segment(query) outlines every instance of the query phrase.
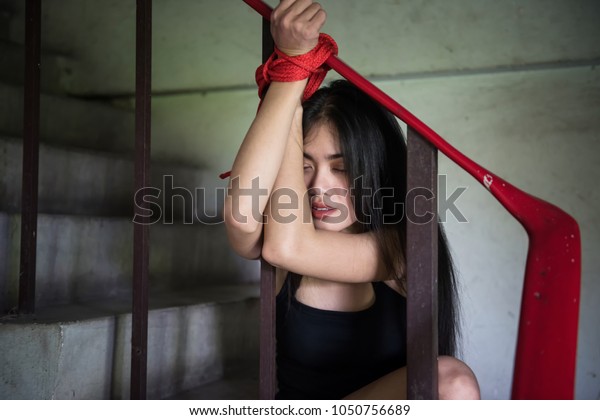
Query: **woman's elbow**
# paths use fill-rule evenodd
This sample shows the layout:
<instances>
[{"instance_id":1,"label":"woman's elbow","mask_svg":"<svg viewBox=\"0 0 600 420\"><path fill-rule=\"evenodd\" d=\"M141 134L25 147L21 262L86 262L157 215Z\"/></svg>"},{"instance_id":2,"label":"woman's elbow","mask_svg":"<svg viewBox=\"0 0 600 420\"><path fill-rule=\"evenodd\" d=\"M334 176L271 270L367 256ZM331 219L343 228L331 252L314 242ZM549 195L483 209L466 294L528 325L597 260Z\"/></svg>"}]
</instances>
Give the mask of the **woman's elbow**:
<instances>
[{"instance_id":1,"label":"woman's elbow","mask_svg":"<svg viewBox=\"0 0 600 420\"><path fill-rule=\"evenodd\" d=\"M285 261L284 252L279 248L268 241L265 241L263 244L261 254L262 258L270 264L276 267L281 267L282 262Z\"/></svg>"},{"instance_id":2,"label":"woman's elbow","mask_svg":"<svg viewBox=\"0 0 600 420\"><path fill-rule=\"evenodd\" d=\"M248 217L243 214L239 208L235 209L232 205L230 200L226 200L224 208L224 212L223 219L228 232L238 232L244 234L252 234L261 228L262 222L261 220L257 220L253 217Z\"/></svg>"},{"instance_id":3,"label":"woman's elbow","mask_svg":"<svg viewBox=\"0 0 600 420\"><path fill-rule=\"evenodd\" d=\"M287 240L283 241L279 240L275 240L267 234L262 247L262 257L270 264L276 267L289 269L290 263L297 254L292 240Z\"/></svg>"},{"instance_id":4,"label":"woman's elbow","mask_svg":"<svg viewBox=\"0 0 600 420\"><path fill-rule=\"evenodd\" d=\"M253 260L260 258L261 254L262 242L261 233L257 232L253 234L245 234L238 231L227 231L228 240L231 247L238 255L246 259Z\"/></svg>"},{"instance_id":5,"label":"woman's elbow","mask_svg":"<svg viewBox=\"0 0 600 420\"><path fill-rule=\"evenodd\" d=\"M261 254L262 238L262 225L257 223L252 224L246 223L242 223L233 217L228 217L227 214L224 218L225 228L229 243L233 250L242 257L248 259L255 259L259 258Z\"/></svg>"}]
</instances>

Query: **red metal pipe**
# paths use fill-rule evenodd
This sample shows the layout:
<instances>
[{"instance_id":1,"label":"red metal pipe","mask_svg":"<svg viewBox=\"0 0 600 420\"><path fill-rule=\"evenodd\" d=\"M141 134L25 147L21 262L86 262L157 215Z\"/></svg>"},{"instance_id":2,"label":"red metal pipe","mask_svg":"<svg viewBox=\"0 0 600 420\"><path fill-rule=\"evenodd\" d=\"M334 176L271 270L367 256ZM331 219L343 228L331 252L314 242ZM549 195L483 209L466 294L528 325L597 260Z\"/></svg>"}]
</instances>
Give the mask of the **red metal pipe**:
<instances>
[{"instance_id":1,"label":"red metal pipe","mask_svg":"<svg viewBox=\"0 0 600 420\"><path fill-rule=\"evenodd\" d=\"M574 395L576 354L579 309L581 270L581 242L578 224L570 215L553 205L526 193L469 159L411 113L337 57L332 55L325 63L365 92L412 128L487 188L492 194L526 230L529 238L529 244L521 308L513 381L512 399L571 399ZM270 19L272 9L260 0L243 0L265 18Z\"/></svg>"}]
</instances>

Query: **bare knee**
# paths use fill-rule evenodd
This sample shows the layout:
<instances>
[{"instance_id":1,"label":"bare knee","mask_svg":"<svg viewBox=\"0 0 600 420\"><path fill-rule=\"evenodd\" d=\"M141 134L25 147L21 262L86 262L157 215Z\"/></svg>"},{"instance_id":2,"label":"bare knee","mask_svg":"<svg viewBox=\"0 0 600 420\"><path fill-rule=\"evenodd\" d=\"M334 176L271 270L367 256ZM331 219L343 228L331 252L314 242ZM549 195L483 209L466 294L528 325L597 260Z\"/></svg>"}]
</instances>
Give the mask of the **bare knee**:
<instances>
[{"instance_id":1,"label":"bare knee","mask_svg":"<svg viewBox=\"0 0 600 420\"><path fill-rule=\"evenodd\" d=\"M478 382L472 370L463 362L455 358L447 356L440 356L438 359L438 374L439 398L447 400L454 399L460 400L475 399L480 399L480 392Z\"/></svg>"}]
</instances>

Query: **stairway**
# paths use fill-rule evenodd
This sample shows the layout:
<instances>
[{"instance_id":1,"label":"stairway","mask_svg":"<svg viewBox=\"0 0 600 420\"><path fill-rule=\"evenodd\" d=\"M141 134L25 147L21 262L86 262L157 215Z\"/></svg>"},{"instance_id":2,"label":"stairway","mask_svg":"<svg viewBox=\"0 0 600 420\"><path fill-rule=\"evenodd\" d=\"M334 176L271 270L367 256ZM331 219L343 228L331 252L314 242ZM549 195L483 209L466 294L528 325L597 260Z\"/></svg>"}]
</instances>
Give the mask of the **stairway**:
<instances>
[{"instance_id":1,"label":"stairway","mask_svg":"<svg viewBox=\"0 0 600 420\"><path fill-rule=\"evenodd\" d=\"M106 99L92 100L67 96L61 80L76 58L44 51L42 61L41 131L37 254L36 315L17 316L20 228L23 85L22 70L23 46L10 41L5 33L0 31L0 399L115 399L129 398L133 229L133 172L134 110ZM150 303L148 345L148 399L173 398L197 390L211 398L255 398L256 371L258 356L258 264L241 259L230 250L218 212L221 196L213 192L187 199L180 196L184 188L192 192L206 184L207 177L215 177L201 168L158 160L152 163L152 185L160 194L161 217L150 228ZM0 22L9 22L11 13L0 9Z\"/></svg>"}]
</instances>

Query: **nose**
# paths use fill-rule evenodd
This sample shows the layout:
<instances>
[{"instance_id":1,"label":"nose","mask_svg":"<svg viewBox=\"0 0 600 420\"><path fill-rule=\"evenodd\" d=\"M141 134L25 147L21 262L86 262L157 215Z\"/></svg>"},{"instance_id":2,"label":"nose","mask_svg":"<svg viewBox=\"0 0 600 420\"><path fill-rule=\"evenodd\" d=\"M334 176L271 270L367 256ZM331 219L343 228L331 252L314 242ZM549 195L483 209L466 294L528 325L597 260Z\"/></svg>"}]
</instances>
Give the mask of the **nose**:
<instances>
[{"instance_id":1,"label":"nose","mask_svg":"<svg viewBox=\"0 0 600 420\"><path fill-rule=\"evenodd\" d=\"M324 194L333 187L332 182L332 176L325 168L321 168L317 167L310 175L310 177L307 181L307 188L312 196L320 196Z\"/></svg>"},{"instance_id":2,"label":"nose","mask_svg":"<svg viewBox=\"0 0 600 420\"><path fill-rule=\"evenodd\" d=\"M327 204L330 205L335 202L339 202L340 197L346 197L348 193L348 188L340 178L340 176L333 173L329 166L322 167L317 167L310 175L310 179L306 180L309 197L312 199L316 197Z\"/></svg>"}]
</instances>

